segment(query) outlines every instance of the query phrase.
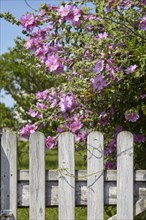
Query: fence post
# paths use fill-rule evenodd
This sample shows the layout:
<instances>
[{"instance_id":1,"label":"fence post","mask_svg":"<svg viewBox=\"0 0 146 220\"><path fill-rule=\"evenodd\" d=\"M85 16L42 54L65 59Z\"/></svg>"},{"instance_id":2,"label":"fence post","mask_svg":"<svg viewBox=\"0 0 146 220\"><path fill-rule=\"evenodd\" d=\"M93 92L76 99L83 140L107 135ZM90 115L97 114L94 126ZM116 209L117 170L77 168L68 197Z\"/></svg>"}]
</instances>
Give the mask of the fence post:
<instances>
[{"instance_id":1,"label":"fence post","mask_svg":"<svg viewBox=\"0 0 146 220\"><path fill-rule=\"evenodd\" d=\"M75 165L74 150L75 152L74 143L74 135L68 132L67 132L60 134L58 147L59 149L59 174L60 172L59 179L59 188L58 192L59 208L59 219L61 220L66 219L75 219Z\"/></svg>"},{"instance_id":2,"label":"fence post","mask_svg":"<svg viewBox=\"0 0 146 220\"><path fill-rule=\"evenodd\" d=\"M133 175L133 154L134 150L133 141L133 135L129 132L123 131L118 134L117 141L117 220L125 219L132 220L133 220L134 216L134 212L133 193L133 189L134 185L133 180L134 182Z\"/></svg>"},{"instance_id":3,"label":"fence post","mask_svg":"<svg viewBox=\"0 0 146 220\"><path fill-rule=\"evenodd\" d=\"M33 133L30 137L30 152L29 156L30 160L30 172L29 170L30 176L30 210L29 208L30 214L30 219L40 220L44 220L45 218L45 138L43 134L39 132L35 132L37 133Z\"/></svg>"},{"instance_id":4,"label":"fence post","mask_svg":"<svg viewBox=\"0 0 146 220\"><path fill-rule=\"evenodd\" d=\"M87 146L87 206L88 216L88 220L104 220L104 166L103 162L104 158L103 139L103 137L102 133L98 132L92 132L88 135Z\"/></svg>"},{"instance_id":5,"label":"fence post","mask_svg":"<svg viewBox=\"0 0 146 220\"><path fill-rule=\"evenodd\" d=\"M15 134L11 132L7 132L2 134L1 145L1 210L12 210L13 215L16 220L17 218L17 149L16 138L16 134Z\"/></svg>"}]
</instances>

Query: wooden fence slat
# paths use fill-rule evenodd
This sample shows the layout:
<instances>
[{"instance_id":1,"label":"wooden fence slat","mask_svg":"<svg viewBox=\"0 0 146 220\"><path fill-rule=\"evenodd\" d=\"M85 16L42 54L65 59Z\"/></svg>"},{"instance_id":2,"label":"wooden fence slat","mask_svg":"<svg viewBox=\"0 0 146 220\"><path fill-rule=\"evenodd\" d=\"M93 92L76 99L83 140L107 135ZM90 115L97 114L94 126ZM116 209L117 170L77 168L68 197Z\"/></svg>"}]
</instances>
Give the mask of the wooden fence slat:
<instances>
[{"instance_id":1,"label":"wooden fence slat","mask_svg":"<svg viewBox=\"0 0 146 220\"><path fill-rule=\"evenodd\" d=\"M104 158L103 147L103 135L99 132L93 132L88 135L87 148L87 177L88 175L87 182L88 193L87 196L87 204L88 220L103 220L104 218L104 167L103 162Z\"/></svg>"},{"instance_id":2,"label":"wooden fence slat","mask_svg":"<svg viewBox=\"0 0 146 220\"><path fill-rule=\"evenodd\" d=\"M16 136L15 134L11 132L6 132L8 133L3 133L2 137L1 150L1 209L4 210L12 210L13 215L16 220L17 218L17 153Z\"/></svg>"},{"instance_id":3,"label":"wooden fence slat","mask_svg":"<svg viewBox=\"0 0 146 220\"><path fill-rule=\"evenodd\" d=\"M125 219L129 220L133 220L134 216L134 212L133 208L134 204L133 199L133 190L134 184L133 186L134 181L133 168L133 154L134 150L133 141L133 135L129 132L123 131L118 134L117 141L117 220Z\"/></svg>"},{"instance_id":4,"label":"wooden fence slat","mask_svg":"<svg viewBox=\"0 0 146 220\"><path fill-rule=\"evenodd\" d=\"M59 150L59 173L60 171L59 180L58 200L59 204L59 219L61 220L66 219L71 220L75 219L75 167L74 150L75 152L74 143L74 135L68 132L64 132L66 133L62 133L59 137L59 142L58 146Z\"/></svg>"},{"instance_id":5,"label":"wooden fence slat","mask_svg":"<svg viewBox=\"0 0 146 220\"><path fill-rule=\"evenodd\" d=\"M43 134L39 132L36 132L30 136L30 156L29 154L30 162L30 210L29 208L30 214L30 219L40 220L44 220L45 218L45 138Z\"/></svg>"},{"instance_id":6,"label":"wooden fence slat","mask_svg":"<svg viewBox=\"0 0 146 220\"><path fill-rule=\"evenodd\" d=\"M105 170L104 173L104 181L108 182L112 181L111 182L117 181L117 171L115 170ZM134 181L137 182L146 182L146 170L135 170L134 173ZM58 176L59 174L58 170L46 170L46 181L56 181L58 180ZM87 179L87 170L76 170L75 173L76 177L76 181L86 181ZM28 181L29 179L29 170L18 170L18 181Z\"/></svg>"}]
</instances>

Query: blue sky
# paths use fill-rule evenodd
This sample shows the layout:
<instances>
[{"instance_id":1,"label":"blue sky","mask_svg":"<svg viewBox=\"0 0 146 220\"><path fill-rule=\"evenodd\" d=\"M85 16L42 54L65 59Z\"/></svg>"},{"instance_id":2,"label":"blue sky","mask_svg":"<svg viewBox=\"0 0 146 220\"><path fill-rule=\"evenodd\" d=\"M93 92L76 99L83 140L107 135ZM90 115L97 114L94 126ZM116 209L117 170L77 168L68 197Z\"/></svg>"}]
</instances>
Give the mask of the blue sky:
<instances>
[{"instance_id":1,"label":"blue sky","mask_svg":"<svg viewBox=\"0 0 146 220\"><path fill-rule=\"evenodd\" d=\"M2 54L8 51L8 48L11 48L15 46L15 45L14 41L17 36L24 36L20 33L22 32L22 28L12 24L8 22L3 19L0 19L0 54ZM18 19L24 14L28 11L31 12L33 12L34 11L30 8L28 6L25 1L26 0L0 0L0 13L8 12L9 11L11 13ZM27 3L33 8L37 10L41 4L45 3L49 4L53 4L57 5L62 1L58 0L27 0ZM14 104L14 102L10 95L6 95L4 91L1 91L0 98L1 99L0 101L6 104L6 106L12 107Z\"/></svg>"}]
</instances>

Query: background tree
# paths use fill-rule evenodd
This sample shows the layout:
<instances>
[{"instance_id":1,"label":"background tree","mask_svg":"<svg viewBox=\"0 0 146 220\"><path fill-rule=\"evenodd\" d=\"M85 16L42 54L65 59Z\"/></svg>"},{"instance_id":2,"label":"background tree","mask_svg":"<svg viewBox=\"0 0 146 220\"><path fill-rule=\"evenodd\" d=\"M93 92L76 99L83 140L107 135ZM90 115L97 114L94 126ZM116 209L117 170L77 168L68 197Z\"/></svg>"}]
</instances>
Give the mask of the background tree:
<instances>
[{"instance_id":1,"label":"background tree","mask_svg":"<svg viewBox=\"0 0 146 220\"><path fill-rule=\"evenodd\" d=\"M14 100L14 108L12 109L8 108L2 104L1 109L2 114L5 115L5 110L10 113L11 117L7 117L7 120L3 116L1 122L3 126L10 126L15 127L18 129L22 126L22 124L28 120L29 116L27 112L30 107L33 95L38 91L41 91L52 86L57 85L58 82L53 78L47 75L44 69L40 67L39 70L36 66L37 62L35 57L22 45L23 40L19 38L15 40L17 45L6 53L0 56L0 69L1 73L0 90L4 89L6 93L11 95ZM10 123L15 119L15 125ZM21 40L21 45L20 43Z\"/></svg>"}]
</instances>

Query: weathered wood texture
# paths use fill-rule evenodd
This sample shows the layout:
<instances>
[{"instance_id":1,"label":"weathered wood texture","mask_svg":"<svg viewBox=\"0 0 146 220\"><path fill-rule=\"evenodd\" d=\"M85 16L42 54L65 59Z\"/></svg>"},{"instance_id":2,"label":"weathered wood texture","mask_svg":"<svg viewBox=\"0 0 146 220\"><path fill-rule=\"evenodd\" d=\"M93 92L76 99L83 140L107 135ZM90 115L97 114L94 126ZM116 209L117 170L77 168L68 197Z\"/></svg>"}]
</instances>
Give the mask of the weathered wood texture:
<instances>
[{"instance_id":1,"label":"weathered wood texture","mask_svg":"<svg viewBox=\"0 0 146 220\"><path fill-rule=\"evenodd\" d=\"M1 146L1 209L4 210L13 210L13 214L15 219L17 219L17 151L16 136L14 133L8 132L10 133L5 133L2 135Z\"/></svg>"},{"instance_id":2,"label":"weathered wood texture","mask_svg":"<svg viewBox=\"0 0 146 220\"><path fill-rule=\"evenodd\" d=\"M74 155L75 151L74 142L74 135L68 132L65 132L59 136L59 142L58 146L59 150L59 187L58 191L59 203L59 219L75 219L75 177L74 179L75 173L75 160Z\"/></svg>"},{"instance_id":3,"label":"weathered wood texture","mask_svg":"<svg viewBox=\"0 0 146 220\"><path fill-rule=\"evenodd\" d=\"M30 137L30 178L30 194L29 192L30 198L30 219L43 220L45 219L45 138L43 134L38 132L33 134Z\"/></svg>"},{"instance_id":4,"label":"weathered wood texture","mask_svg":"<svg viewBox=\"0 0 146 220\"><path fill-rule=\"evenodd\" d=\"M87 207L88 219L91 220L103 220L104 218L104 166L103 162L104 158L103 139L103 135L99 132L93 132L88 135L87 148L87 177L88 175L87 182L87 191L88 189L87 198Z\"/></svg>"},{"instance_id":5,"label":"weathered wood texture","mask_svg":"<svg viewBox=\"0 0 146 220\"><path fill-rule=\"evenodd\" d=\"M122 132L118 137L118 170L103 171L103 137L101 133L97 132L92 132L88 137L88 170L75 171L74 144L74 135L70 133L61 134L59 138L59 166L58 170L53 170L45 171L45 139L43 133L36 133L31 136L30 141L30 171L26 170L17 171L16 166L16 157L17 153L16 146L16 135L11 133L5 133L2 138L1 167L1 173L2 195L1 199L2 205L2 209L12 209L13 213L16 219L16 216L17 207L30 207L30 219L40 220L45 218L45 207L55 206L59 206L59 219L75 219L75 205L80 206L88 206L88 219L104 219L103 212L103 205L117 205L118 210L117 215L112 217L111 219L123 219L132 218L146 209L146 170L138 170L133 172L133 140L132 135L128 132Z\"/></svg>"},{"instance_id":6,"label":"weathered wood texture","mask_svg":"<svg viewBox=\"0 0 146 220\"><path fill-rule=\"evenodd\" d=\"M59 171L55 170L48 170L50 171L46 171L46 205L49 206L58 206L58 187ZM107 205L116 205L117 203L117 188L116 183L117 175L115 170L109 170L111 171L106 171L104 175L104 204ZM25 207L29 206L29 171L27 170L21 170L23 171L18 171L18 206L21 207ZM87 173L86 169L81 171L76 171L76 188L75 192L76 198L76 205L81 206L86 206L87 204ZM146 170L137 170L136 172L135 170L134 187L134 202L136 203L139 199L144 198L146 198Z\"/></svg>"},{"instance_id":7,"label":"weathered wood texture","mask_svg":"<svg viewBox=\"0 0 146 220\"><path fill-rule=\"evenodd\" d=\"M118 187L117 194L117 219L119 220L124 219L133 220L134 215L133 204L134 204L133 199L133 187L134 189L133 182L133 154L134 148L133 139L133 135L129 132L124 131L119 134L118 133L117 142L117 189Z\"/></svg>"}]
</instances>

